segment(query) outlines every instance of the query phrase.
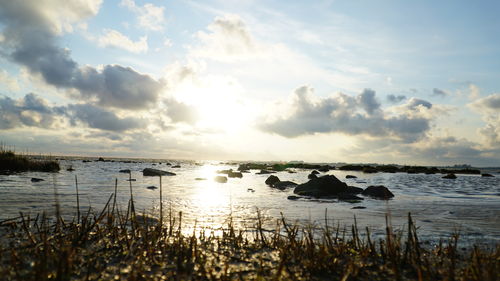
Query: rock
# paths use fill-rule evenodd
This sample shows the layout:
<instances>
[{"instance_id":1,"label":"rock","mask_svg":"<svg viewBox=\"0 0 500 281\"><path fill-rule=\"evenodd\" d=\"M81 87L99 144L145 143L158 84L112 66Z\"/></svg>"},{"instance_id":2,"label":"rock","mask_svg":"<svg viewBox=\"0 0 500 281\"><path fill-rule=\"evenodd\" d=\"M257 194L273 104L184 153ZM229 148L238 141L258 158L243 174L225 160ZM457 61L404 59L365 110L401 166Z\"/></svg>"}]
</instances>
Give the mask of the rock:
<instances>
[{"instance_id":1,"label":"rock","mask_svg":"<svg viewBox=\"0 0 500 281\"><path fill-rule=\"evenodd\" d=\"M227 177L223 176L216 176L214 179L214 181L221 183L226 183L227 181Z\"/></svg>"},{"instance_id":2,"label":"rock","mask_svg":"<svg viewBox=\"0 0 500 281\"><path fill-rule=\"evenodd\" d=\"M128 179L125 181L131 181L129 182L136 181L136 179L135 179Z\"/></svg>"},{"instance_id":3,"label":"rock","mask_svg":"<svg viewBox=\"0 0 500 281\"><path fill-rule=\"evenodd\" d=\"M366 209L366 207L364 206L356 206L354 207L350 208L352 209Z\"/></svg>"},{"instance_id":4,"label":"rock","mask_svg":"<svg viewBox=\"0 0 500 281\"><path fill-rule=\"evenodd\" d=\"M251 188L249 188L248 187L247 192L255 192L255 190Z\"/></svg>"},{"instance_id":5,"label":"rock","mask_svg":"<svg viewBox=\"0 0 500 281\"><path fill-rule=\"evenodd\" d=\"M363 189L358 187L352 186L348 186L348 190L345 192L352 194L358 194L363 192L365 190Z\"/></svg>"},{"instance_id":6,"label":"rock","mask_svg":"<svg viewBox=\"0 0 500 281\"><path fill-rule=\"evenodd\" d=\"M336 196L349 190L349 187L343 182L339 180L333 175L328 175L317 178L314 178L303 184L298 185L294 190L294 194L317 197L321 197Z\"/></svg>"},{"instance_id":7,"label":"rock","mask_svg":"<svg viewBox=\"0 0 500 281\"><path fill-rule=\"evenodd\" d=\"M173 165L175 166L171 166L171 168L181 168L181 166L179 165Z\"/></svg>"},{"instance_id":8,"label":"rock","mask_svg":"<svg viewBox=\"0 0 500 281\"><path fill-rule=\"evenodd\" d=\"M120 172L118 173L131 173L131 170L129 169L123 169L118 171Z\"/></svg>"},{"instance_id":9,"label":"rock","mask_svg":"<svg viewBox=\"0 0 500 281\"><path fill-rule=\"evenodd\" d=\"M364 167L362 171L364 172L362 173L376 173L379 171L376 168L367 166L368 167Z\"/></svg>"},{"instance_id":10,"label":"rock","mask_svg":"<svg viewBox=\"0 0 500 281\"><path fill-rule=\"evenodd\" d=\"M363 198L359 197L354 194L346 192L342 193L341 193L336 196L339 200L344 201L357 201L364 200Z\"/></svg>"},{"instance_id":11,"label":"rock","mask_svg":"<svg viewBox=\"0 0 500 281\"><path fill-rule=\"evenodd\" d=\"M106 161L101 157L99 157L97 161L102 162Z\"/></svg>"},{"instance_id":12,"label":"rock","mask_svg":"<svg viewBox=\"0 0 500 281\"><path fill-rule=\"evenodd\" d=\"M67 168L67 171L75 171L75 169L71 166Z\"/></svg>"},{"instance_id":13,"label":"rock","mask_svg":"<svg viewBox=\"0 0 500 281\"><path fill-rule=\"evenodd\" d=\"M176 174L171 172L155 169L149 168L145 168L143 171L143 176L175 176Z\"/></svg>"},{"instance_id":14,"label":"rock","mask_svg":"<svg viewBox=\"0 0 500 281\"><path fill-rule=\"evenodd\" d=\"M255 174L268 174L277 173L273 171L266 170L262 169L264 170L259 170L261 171Z\"/></svg>"},{"instance_id":15,"label":"rock","mask_svg":"<svg viewBox=\"0 0 500 281\"><path fill-rule=\"evenodd\" d=\"M155 186L148 186L147 189L154 190L158 188Z\"/></svg>"},{"instance_id":16,"label":"rock","mask_svg":"<svg viewBox=\"0 0 500 281\"><path fill-rule=\"evenodd\" d=\"M353 179L357 178L357 176L351 175L346 175L346 177L344 178L349 179L353 178Z\"/></svg>"},{"instance_id":17,"label":"rock","mask_svg":"<svg viewBox=\"0 0 500 281\"><path fill-rule=\"evenodd\" d=\"M311 173L311 174L308 175L308 179L313 179L318 178L316 174Z\"/></svg>"},{"instance_id":18,"label":"rock","mask_svg":"<svg viewBox=\"0 0 500 281\"><path fill-rule=\"evenodd\" d=\"M318 171L321 172L328 172L330 169L326 167L321 167L323 168L319 168Z\"/></svg>"},{"instance_id":19,"label":"rock","mask_svg":"<svg viewBox=\"0 0 500 281\"><path fill-rule=\"evenodd\" d=\"M206 178L195 178L195 180L199 181L206 180Z\"/></svg>"},{"instance_id":20,"label":"rock","mask_svg":"<svg viewBox=\"0 0 500 281\"><path fill-rule=\"evenodd\" d=\"M451 174L446 174L448 175L441 177L444 179L455 179L457 178L455 174L449 173Z\"/></svg>"},{"instance_id":21,"label":"rock","mask_svg":"<svg viewBox=\"0 0 500 281\"><path fill-rule=\"evenodd\" d=\"M287 172L292 174L297 172L292 170L287 170Z\"/></svg>"},{"instance_id":22,"label":"rock","mask_svg":"<svg viewBox=\"0 0 500 281\"><path fill-rule=\"evenodd\" d=\"M275 183L271 186L278 189L283 190L290 187L294 187L298 185L297 183L290 181L279 181Z\"/></svg>"},{"instance_id":23,"label":"rock","mask_svg":"<svg viewBox=\"0 0 500 281\"><path fill-rule=\"evenodd\" d=\"M232 172L232 169L227 169L229 170L217 170L216 173L221 174L225 174L227 175Z\"/></svg>"},{"instance_id":24,"label":"rock","mask_svg":"<svg viewBox=\"0 0 500 281\"><path fill-rule=\"evenodd\" d=\"M297 200L301 198L301 197L293 195L291 195L286 198L289 200Z\"/></svg>"},{"instance_id":25,"label":"rock","mask_svg":"<svg viewBox=\"0 0 500 281\"><path fill-rule=\"evenodd\" d=\"M370 186L365 189L361 194L367 196L373 197L379 199L384 199L386 200L394 197L394 195L389 189L384 186L380 185L381 186Z\"/></svg>"},{"instance_id":26,"label":"rock","mask_svg":"<svg viewBox=\"0 0 500 281\"><path fill-rule=\"evenodd\" d=\"M481 174L482 177L495 177L493 175L486 173Z\"/></svg>"},{"instance_id":27,"label":"rock","mask_svg":"<svg viewBox=\"0 0 500 281\"><path fill-rule=\"evenodd\" d=\"M231 178L242 178L243 176L241 172L235 172L231 171L228 173L228 177Z\"/></svg>"},{"instance_id":28,"label":"rock","mask_svg":"<svg viewBox=\"0 0 500 281\"><path fill-rule=\"evenodd\" d=\"M316 170L313 170L311 173L312 174L314 174L317 175L321 173Z\"/></svg>"},{"instance_id":29,"label":"rock","mask_svg":"<svg viewBox=\"0 0 500 281\"><path fill-rule=\"evenodd\" d=\"M273 186L275 183L280 182L280 179L276 176L272 175L268 177L265 182L268 185Z\"/></svg>"},{"instance_id":30,"label":"rock","mask_svg":"<svg viewBox=\"0 0 500 281\"><path fill-rule=\"evenodd\" d=\"M31 182L39 182L44 181L44 179L38 178L31 178Z\"/></svg>"}]
</instances>

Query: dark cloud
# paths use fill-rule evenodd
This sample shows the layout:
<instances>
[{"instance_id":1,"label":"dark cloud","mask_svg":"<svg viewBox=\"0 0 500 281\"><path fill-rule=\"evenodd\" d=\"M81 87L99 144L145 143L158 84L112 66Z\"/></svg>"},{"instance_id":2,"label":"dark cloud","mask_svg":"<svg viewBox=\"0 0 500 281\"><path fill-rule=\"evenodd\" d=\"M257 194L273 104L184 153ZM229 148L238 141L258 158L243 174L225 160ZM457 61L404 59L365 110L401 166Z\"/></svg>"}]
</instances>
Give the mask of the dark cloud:
<instances>
[{"instance_id":1,"label":"dark cloud","mask_svg":"<svg viewBox=\"0 0 500 281\"><path fill-rule=\"evenodd\" d=\"M140 119L134 118L132 117L120 118L114 113L89 104L74 104L67 106L67 112L72 124L74 124L78 121L82 122L92 128L100 129L110 131L119 132L145 127L145 122Z\"/></svg>"},{"instance_id":2,"label":"dark cloud","mask_svg":"<svg viewBox=\"0 0 500 281\"><path fill-rule=\"evenodd\" d=\"M436 88L434 88L433 91L432 95L435 96L444 97L448 95L447 92L446 92L443 90Z\"/></svg>"},{"instance_id":3,"label":"dark cloud","mask_svg":"<svg viewBox=\"0 0 500 281\"><path fill-rule=\"evenodd\" d=\"M371 115L380 110L380 104L375 98L375 91L374 91L370 89L365 89L357 98L358 103L367 113Z\"/></svg>"},{"instance_id":4,"label":"dark cloud","mask_svg":"<svg viewBox=\"0 0 500 281\"><path fill-rule=\"evenodd\" d=\"M293 96L292 112L288 117L270 121L264 121L258 126L261 130L281 135L287 137L295 137L303 135L318 133L338 132L353 135L364 134L376 137L393 137L408 142L412 142L422 138L430 128L430 120L422 117L415 117L405 113L395 116L388 116L381 110L380 105L375 98L375 92L371 90L366 90L356 97L352 97L344 94L338 94L337 96L314 101L312 97L312 89L306 86L296 89Z\"/></svg>"},{"instance_id":5,"label":"dark cloud","mask_svg":"<svg viewBox=\"0 0 500 281\"><path fill-rule=\"evenodd\" d=\"M16 100L9 97L0 98L0 129L10 129L25 126L29 127L52 128L57 119L68 119L71 125L75 126L80 122L92 128L115 132L121 132L144 127L145 123L143 120L131 117L121 118L114 113L95 106L90 104L72 104L65 106L50 106L45 100L31 93L20 99Z\"/></svg>"},{"instance_id":6,"label":"dark cloud","mask_svg":"<svg viewBox=\"0 0 500 281\"><path fill-rule=\"evenodd\" d=\"M4 25L3 31L5 39L0 45L4 56L13 61L28 68L31 73L39 74L45 82L58 88L73 89L78 91L80 99L96 101L101 106L130 109L144 109L154 104L163 85L147 75L140 74L132 69L116 65L107 65L101 70L88 66L80 67L71 57L70 51L57 46L57 33L53 22L43 12L50 8L27 4L23 1L17 1L1 0L0 23Z\"/></svg>"},{"instance_id":7,"label":"dark cloud","mask_svg":"<svg viewBox=\"0 0 500 281\"><path fill-rule=\"evenodd\" d=\"M47 128L51 127L55 121L57 116L62 113L60 108L51 108L44 100L31 93L25 96L24 98L17 100L7 97L0 98L0 129L9 129L24 126Z\"/></svg>"},{"instance_id":8,"label":"dark cloud","mask_svg":"<svg viewBox=\"0 0 500 281\"><path fill-rule=\"evenodd\" d=\"M398 103L406 99L407 97L404 95L397 95L397 96L393 94L389 94L387 97L387 100L392 103Z\"/></svg>"}]
</instances>

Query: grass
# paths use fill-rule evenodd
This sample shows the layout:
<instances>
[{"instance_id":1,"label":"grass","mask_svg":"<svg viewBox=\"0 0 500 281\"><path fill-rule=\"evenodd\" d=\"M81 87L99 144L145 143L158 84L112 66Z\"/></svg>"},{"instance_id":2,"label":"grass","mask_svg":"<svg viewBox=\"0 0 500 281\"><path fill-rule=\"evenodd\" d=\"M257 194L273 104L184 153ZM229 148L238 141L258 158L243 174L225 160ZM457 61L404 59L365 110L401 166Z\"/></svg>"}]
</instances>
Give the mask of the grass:
<instances>
[{"instance_id":1,"label":"grass","mask_svg":"<svg viewBox=\"0 0 500 281\"><path fill-rule=\"evenodd\" d=\"M433 248L421 246L417 233L417 229L410 215L406 232L394 233L388 223L385 238L374 239L367 228L362 235L355 222L351 229L329 226L326 217L324 226L319 227L294 225L283 218L277 220L274 231L264 230L259 212L254 228L236 229L231 220L219 229L214 230L204 229L187 234L183 231L182 213L175 214L171 211L163 216L163 207L159 208L162 216L158 219L136 214L132 197L125 212L116 205L116 192L111 194L104 208L97 214L89 210L83 215L79 214L70 221L65 221L59 214L56 194L56 217L51 219L44 214L31 218L21 214L20 219L0 222L0 229L5 233L0 240L0 274L3 280L497 280L500 275L500 245L492 250L482 250L476 247L464 252L457 247L458 235L454 235L449 241L441 243Z\"/></svg>"},{"instance_id":2,"label":"grass","mask_svg":"<svg viewBox=\"0 0 500 281\"><path fill-rule=\"evenodd\" d=\"M30 171L53 172L58 172L60 169L59 162L48 159L33 159L23 155L16 154L12 151L4 148L6 147L0 146L0 173L8 173Z\"/></svg>"}]
</instances>

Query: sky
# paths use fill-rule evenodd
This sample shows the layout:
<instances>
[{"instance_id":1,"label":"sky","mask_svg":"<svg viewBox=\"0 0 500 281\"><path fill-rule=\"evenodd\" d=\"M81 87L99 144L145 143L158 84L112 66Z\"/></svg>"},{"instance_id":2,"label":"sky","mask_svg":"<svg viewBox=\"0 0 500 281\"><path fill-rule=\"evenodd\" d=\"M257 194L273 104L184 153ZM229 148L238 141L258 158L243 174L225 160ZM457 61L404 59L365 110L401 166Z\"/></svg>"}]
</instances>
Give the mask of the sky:
<instances>
[{"instance_id":1,"label":"sky","mask_svg":"<svg viewBox=\"0 0 500 281\"><path fill-rule=\"evenodd\" d=\"M469 164L477 166L500 166L500 22L498 1L335 1L269 1L247 0L238 1L94 0L32 0L22 1L0 0L0 141L18 150L44 154L160 158L203 160L240 160L369 163L392 163L414 165L442 165Z\"/></svg>"}]
</instances>

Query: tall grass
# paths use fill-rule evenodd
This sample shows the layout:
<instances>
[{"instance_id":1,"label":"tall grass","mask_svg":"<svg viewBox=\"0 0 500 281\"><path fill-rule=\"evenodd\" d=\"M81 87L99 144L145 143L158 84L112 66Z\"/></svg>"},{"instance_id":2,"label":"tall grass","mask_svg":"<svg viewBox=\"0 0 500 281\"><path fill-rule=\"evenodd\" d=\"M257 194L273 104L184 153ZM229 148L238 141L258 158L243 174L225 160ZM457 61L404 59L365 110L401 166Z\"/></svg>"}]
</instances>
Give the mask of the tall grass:
<instances>
[{"instance_id":1,"label":"tall grass","mask_svg":"<svg viewBox=\"0 0 500 281\"><path fill-rule=\"evenodd\" d=\"M7 173L18 172L31 171L52 172L56 172L60 170L59 162L49 159L33 159L29 157L24 155L20 155L11 150L6 148L4 145L0 145L0 173Z\"/></svg>"},{"instance_id":2,"label":"tall grass","mask_svg":"<svg viewBox=\"0 0 500 281\"><path fill-rule=\"evenodd\" d=\"M76 219L65 221L60 215L54 220L43 214L32 217L21 215L20 219L0 222L0 228L6 233L0 240L0 274L3 280L334 280L497 280L500 275L500 247L490 250L481 250L476 246L466 253L457 248L458 234L433 248L422 246L418 238L416 225L409 214L407 232L395 234L388 224L384 238L375 239L367 228L362 235L355 222L349 232L346 228L328 226L326 217L323 227L301 226L289 222L283 217L276 221L275 231L263 230L262 217L258 211L255 226L247 229L235 229L230 218L228 225L221 227L220 232L204 229L187 234L183 231L182 213L167 212L163 219L163 204L160 209L160 220L135 213L131 197L126 212L120 212L116 204L116 181L115 192L111 194L104 208L98 213L88 211Z\"/></svg>"}]
</instances>

